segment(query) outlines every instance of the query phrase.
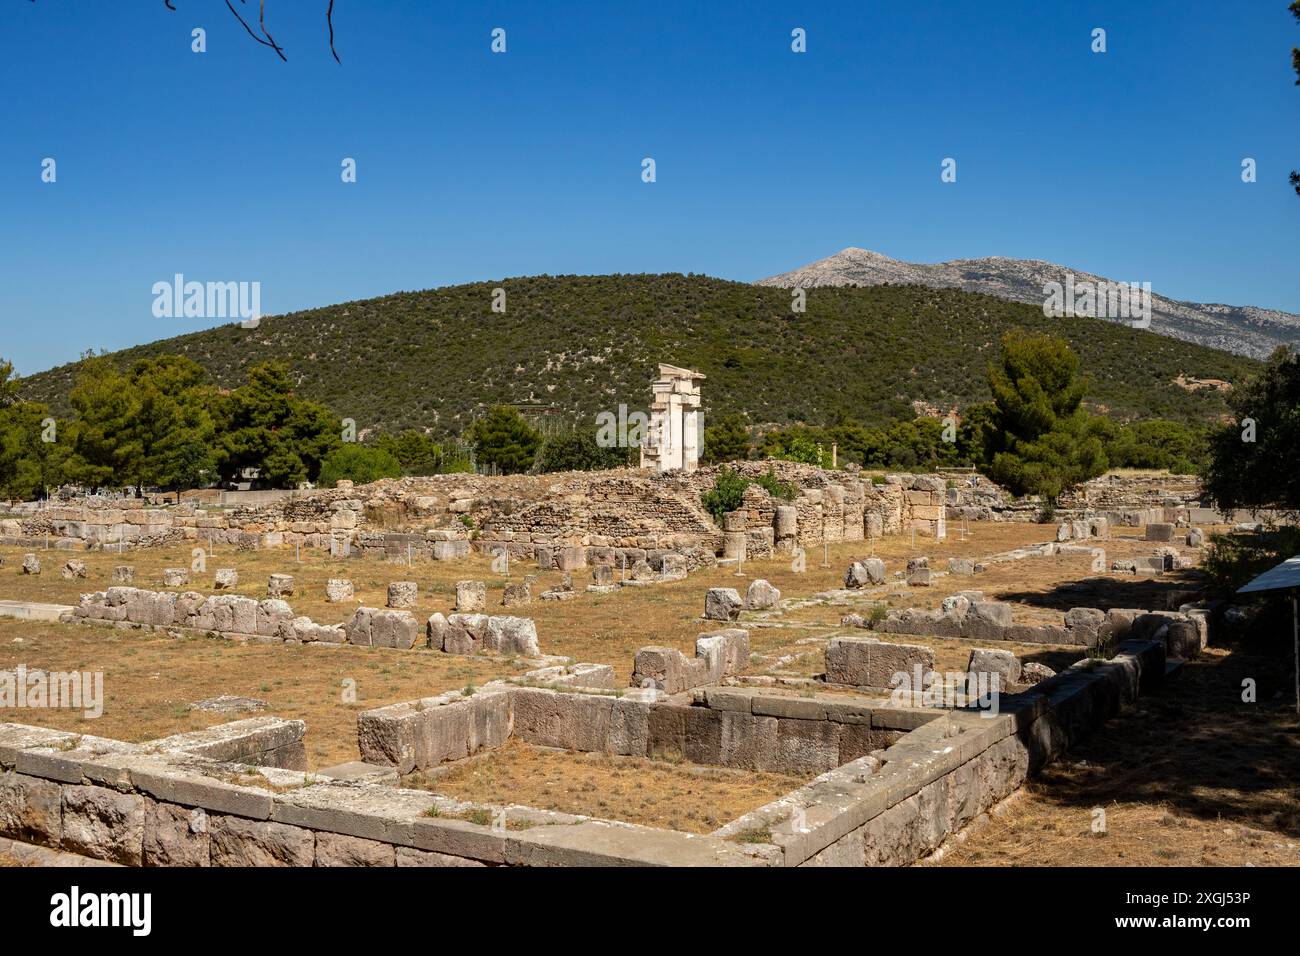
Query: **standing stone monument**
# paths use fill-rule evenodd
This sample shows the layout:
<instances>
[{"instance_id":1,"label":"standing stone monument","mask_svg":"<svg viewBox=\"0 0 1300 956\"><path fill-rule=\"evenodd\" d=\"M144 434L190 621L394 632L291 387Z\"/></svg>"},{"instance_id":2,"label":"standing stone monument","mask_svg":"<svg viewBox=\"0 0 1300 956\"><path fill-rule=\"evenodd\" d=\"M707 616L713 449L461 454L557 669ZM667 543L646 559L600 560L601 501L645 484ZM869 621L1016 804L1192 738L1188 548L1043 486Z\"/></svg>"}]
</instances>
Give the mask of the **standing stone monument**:
<instances>
[{"instance_id":1,"label":"standing stone monument","mask_svg":"<svg viewBox=\"0 0 1300 956\"><path fill-rule=\"evenodd\" d=\"M680 469L690 472L697 469L703 436L699 383L706 377L701 373L661 363L658 367L659 377L652 385L653 397L648 435L641 448L641 467L652 467L661 472Z\"/></svg>"}]
</instances>

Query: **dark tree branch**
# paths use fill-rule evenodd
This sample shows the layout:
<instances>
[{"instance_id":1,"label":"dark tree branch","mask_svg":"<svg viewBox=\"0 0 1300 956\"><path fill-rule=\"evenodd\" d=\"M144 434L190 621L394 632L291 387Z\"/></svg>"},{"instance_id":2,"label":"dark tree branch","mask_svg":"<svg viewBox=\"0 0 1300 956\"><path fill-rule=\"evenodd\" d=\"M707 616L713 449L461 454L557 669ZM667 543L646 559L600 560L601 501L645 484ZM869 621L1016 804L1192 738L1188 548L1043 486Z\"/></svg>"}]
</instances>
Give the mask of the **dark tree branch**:
<instances>
[{"instance_id":1,"label":"dark tree branch","mask_svg":"<svg viewBox=\"0 0 1300 956\"><path fill-rule=\"evenodd\" d=\"M260 44L273 49L282 60L288 62L283 49L274 39L267 29L265 23L265 0L259 0L259 26L263 36L256 33L229 0L225 0L227 7L244 28L251 38ZM330 52L336 61L341 64L341 60L336 50L334 30L332 19L334 0L328 0L326 15L329 37ZM165 7L173 12L177 10L172 0L163 0ZM248 0L240 0L242 4Z\"/></svg>"},{"instance_id":2,"label":"dark tree branch","mask_svg":"<svg viewBox=\"0 0 1300 956\"><path fill-rule=\"evenodd\" d=\"M265 26L265 0L260 0L259 7L259 24L270 45L277 53L283 61L288 61L281 49L268 32Z\"/></svg>"},{"instance_id":3,"label":"dark tree branch","mask_svg":"<svg viewBox=\"0 0 1300 956\"><path fill-rule=\"evenodd\" d=\"M329 0L327 11L327 22L329 30L329 39L331 52L337 63L342 63L336 51L334 43L334 30L332 22L332 13L334 0Z\"/></svg>"}]
</instances>

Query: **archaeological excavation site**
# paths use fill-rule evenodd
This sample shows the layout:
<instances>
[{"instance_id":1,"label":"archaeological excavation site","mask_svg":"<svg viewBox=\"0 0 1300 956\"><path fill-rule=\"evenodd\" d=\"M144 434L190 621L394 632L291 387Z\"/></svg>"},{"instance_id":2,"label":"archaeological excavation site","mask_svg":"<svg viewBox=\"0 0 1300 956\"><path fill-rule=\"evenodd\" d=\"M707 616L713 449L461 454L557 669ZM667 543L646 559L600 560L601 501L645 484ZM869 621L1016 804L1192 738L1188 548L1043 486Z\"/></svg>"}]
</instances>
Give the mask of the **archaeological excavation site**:
<instances>
[{"instance_id":1,"label":"archaeological excavation site","mask_svg":"<svg viewBox=\"0 0 1300 956\"><path fill-rule=\"evenodd\" d=\"M748 483L739 506L716 518L701 503L720 469L696 464L690 447L639 469L498 477L456 474L279 494L195 493L182 500L77 498L14 508L0 520L0 689L19 698L0 726L0 855L13 862L129 866L601 866L834 867L1056 863L1125 846L1093 839L1094 802L1117 818L1169 812L1161 799L1094 797L1075 766L1120 755L1138 771L1202 731L1194 714L1170 711L1176 693L1206 694L1226 609L1207 599L1198 567L1208 532L1230 519L1202 505L1198 481L1166 475L1109 475L1064 495L1052 521L974 472L902 475L760 460L730 465ZM1286 853L1259 843L1219 847L1227 860ZM1160 853L1159 834L1137 825L1129 854Z\"/></svg>"}]
</instances>

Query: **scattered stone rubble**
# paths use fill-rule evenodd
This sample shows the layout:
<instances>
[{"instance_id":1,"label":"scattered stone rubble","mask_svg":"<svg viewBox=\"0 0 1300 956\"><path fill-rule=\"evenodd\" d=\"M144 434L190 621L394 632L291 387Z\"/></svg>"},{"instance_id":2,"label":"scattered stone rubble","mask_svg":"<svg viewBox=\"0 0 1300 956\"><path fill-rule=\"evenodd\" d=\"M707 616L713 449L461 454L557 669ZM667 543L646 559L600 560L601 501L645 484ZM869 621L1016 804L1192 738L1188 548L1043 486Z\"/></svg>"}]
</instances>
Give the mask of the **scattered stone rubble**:
<instances>
[{"instance_id":1,"label":"scattered stone rubble","mask_svg":"<svg viewBox=\"0 0 1300 956\"><path fill-rule=\"evenodd\" d=\"M289 604L279 599L256 600L236 595L205 596L197 592L158 592L122 586L81 596L79 604L64 616L67 620L80 623L110 623L116 626L187 630L238 640L275 641L308 644L352 644L361 646L409 649L418 646L459 654L490 652L529 657L540 657L536 628L532 619L478 614L433 615L423 627L408 609L359 607L347 622L337 625L323 625L295 614Z\"/></svg>"}]
</instances>

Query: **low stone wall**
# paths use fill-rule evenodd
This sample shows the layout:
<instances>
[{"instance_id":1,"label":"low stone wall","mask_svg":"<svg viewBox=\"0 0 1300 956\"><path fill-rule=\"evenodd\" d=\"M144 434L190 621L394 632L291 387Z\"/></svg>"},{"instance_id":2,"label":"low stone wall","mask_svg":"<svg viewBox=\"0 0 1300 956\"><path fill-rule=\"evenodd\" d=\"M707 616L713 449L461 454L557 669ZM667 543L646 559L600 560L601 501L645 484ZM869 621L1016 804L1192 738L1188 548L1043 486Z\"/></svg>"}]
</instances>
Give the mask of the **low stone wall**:
<instances>
[{"instance_id":1,"label":"low stone wall","mask_svg":"<svg viewBox=\"0 0 1300 956\"><path fill-rule=\"evenodd\" d=\"M1158 639L1166 648L1170 657L1195 658L1209 641L1209 611L1202 609L1190 609L1185 612L1148 611L1140 609L1111 609L1104 611L1095 608L1075 607L1064 613L1059 624L1017 624L1012 619L1013 605L984 600L981 591L966 591L950 596L939 609L912 608L889 611L884 619L876 621L861 619L861 626L879 633L1035 644L1074 645L1089 647L1131 639Z\"/></svg>"},{"instance_id":2,"label":"low stone wall","mask_svg":"<svg viewBox=\"0 0 1300 956\"><path fill-rule=\"evenodd\" d=\"M358 646L410 649L418 645L449 653L471 654L485 651L529 657L541 657L535 623L529 618L455 613L448 618L435 612L423 627L409 610L358 607L349 621L339 625L322 625L294 613L285 601L277 599L259 600L235 595L205 596L198 592L161 592L124 586L82 595L79 604L63 616L72 623L101 623L119 627L174 629L235 640L305 644L352 644Z\"/></svg>"},{"instance_id":3,"label":"low stone wall","mask_svg":"<svg viewBox=\"0 0 1300 956\"><path fill-rule=\"evenodd\" d=\"M1074 608L1062 615L1061 624L1018 624L1013 621L1013 604L984 600L981 592L957 592L945 601L945 608L936 609L914 608L889 611L885 618L877 621L863 620L862 625L879 633L995 641L1092 646L1112 635L1105 626L1106 613L1090 608Z\"/></svg>"},{"instance_id":4,"label":"low stone wall","mask_svg":"<svg viewBox=\"0 0 1300 956\"><path fill-rule=\"evenodd\" d=\"M336 780L296 771L251 766L161 749L156 742L134 744L15 724L0 724L0 836L131 866L348 866L619 865L761 866L775 863L775 850L719 839L525 808L483 808L430 793L366 782ZM498 812L502 826L480 826L461 817L473 808Z\"/></svg>"},{"instance_id":5,"label":"low stone wall","mask_svg":"<svg viewBox=\"0 0 1300 956\"><path fill-rule=\"evenodd\" d=\"M893 744L878 758L869 755L836 768L774 803L738 818L711 835L731 838L744 833L770 833L785 866L841 866L906 865L924 857L950 836L1020 787L1026 779L1088 732L1163 679L1165 664L1163 649L1156 641L1122 643L1110 662L1078 664L1022 694L1001 696L1001 713L992 717L974 711L955 711L928 722Z\"/></svg>"},{"instance_id":6,"label":"low stone wall","mask_svg":"<svg viewBox=\"0 0 1300 956\"><path fill-rule=\"evenodd\" d=\"M394 767L403 775L499 746L512 736L531 744L577 751L682 760L698 764L791 774L819 773L888 745L904 732L940 716L940 711L893 707L884 699L825 694L794 698L755 688L711 687L671 696L656 692L620 692L590 684L593 674L578 674L585 686L526 686L506 681L490 683L470 697L452 693L363 712L357 720L361 757L369 763Z\"/></svg>"},{"instance_id":7,"label":"low stone wall","mask_svg":"<svg viewBox=\"0 0 1300 956\"><path fill-rule=\"evenodd\" d=\"M705 836L517 807L482 807L422 791L228 761L280 753L301 735L301 723L264 718L140 745L16 724L0 724L0 836L129 865L222 866L690 865L727 866L904 864L914 862L1017 787L1033 772L1164 676L1164 648L1152 641L1122 643L1113 661L1082 663L1022 694L1002 697L999 715L900 709L876 700L829 694L794 698L749 688L707 688L684 700L651 700L497 682L469 696L455 694L366 713L358 727L364 755L392 755L398 769L463 756L516 735L534 743L646 756L671 756L708 764L822 774L790 794ZM557 681L614 680L611 669L560 668ZM494 817L490 827L471 821L470 810Z\"/></svg>"},{"instance_id":8,"label":"low stone wall","mask_svg":"<svg viewBox=\"0 0 1300 956\"><path fill-rule=\"evenodd\" d=\"M286 720L269 716L252 718L154 740L151 747L165 751L174 751L221 761L294 770L306 769L307 763L304 743L305 723L299 720Z\"/></svg>"}]
</instances>

